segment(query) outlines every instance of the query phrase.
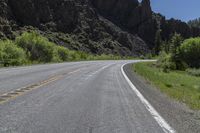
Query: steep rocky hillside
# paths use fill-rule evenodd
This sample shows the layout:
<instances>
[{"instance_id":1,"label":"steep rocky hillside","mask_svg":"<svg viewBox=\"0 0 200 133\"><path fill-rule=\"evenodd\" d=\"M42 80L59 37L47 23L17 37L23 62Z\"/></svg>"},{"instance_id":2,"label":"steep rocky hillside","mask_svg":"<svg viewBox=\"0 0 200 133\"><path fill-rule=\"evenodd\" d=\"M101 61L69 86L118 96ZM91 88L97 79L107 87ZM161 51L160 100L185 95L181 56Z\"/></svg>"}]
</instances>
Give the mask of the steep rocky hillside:
<instances>
[{"instance_id":1,"label":"steep rocky hillside","mask_svg":"<svg viewBox=\"0 0 200 133\"><path fill-rule=\"evenodd\" d=\"M155 35L157 30L160 29L162 30L162 36L163 40L168 40L172 34L176 32L181 34L184 38L187 38L193 36L199 36L200 34L200 29L196 28L190 28L186 23L179 20L172 19L168 20L164 19L166 18L160 14L155 14L152 10L150 4L150 0L144 0L140 3L136 0L91 0L93 4L101 14L108 19L113 22L118 26L132 34L136 34L143 39L147 43L150 48L152 48L154 44Z\"/></svg>"},{"instance_id":2,"label":"steep rocky hillside","mask_svg":"<svg viewBox=\"0 0 200 133\"><path fill-rule=\"evenodd\" d=\"M193 30L185 23L175 20L166 20L163 16L153 13L151 9L149 0L144 0L140 3L136 0L0 0L0 38L3 39L7 38L14 39L17 35L22 33L23 31L36 30L54 42L72 49L85 51L97 54L101 54L104 53L109 54L132 55L137 56L148 53L153 46L156 31L160 28L163 30L162 35L163 39L167 39L174 31L180 33L185 37L189 37L195 35L199 35L199 30L197 29Z\"/></svg>"}]
</instances>

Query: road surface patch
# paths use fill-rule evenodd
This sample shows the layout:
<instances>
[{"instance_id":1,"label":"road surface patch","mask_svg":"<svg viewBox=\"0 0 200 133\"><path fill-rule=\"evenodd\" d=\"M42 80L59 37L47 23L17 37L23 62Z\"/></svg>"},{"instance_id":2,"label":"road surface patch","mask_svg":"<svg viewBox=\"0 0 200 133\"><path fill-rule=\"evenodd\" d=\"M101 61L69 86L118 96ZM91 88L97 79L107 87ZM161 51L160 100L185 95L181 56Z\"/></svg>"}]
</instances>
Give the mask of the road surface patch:
<instances>
[{"instance_id":1,"label":"road surface patch","mask_svg":"<svg viewBox=\"0 0 200 133\"><path fill-rule=\"evenodd\" d=\"M80 69L70 72L68 72L53 76L49 78L38 83L32 84L29 85L15 90L4 94L0 95L0 104L2 104L16 98L16 97L26 94L26 93L39 88L46 85L58 80L62 78L66 75L69 74L69 75L77 72L81 70Z\"/></svg>"}]
</instances>

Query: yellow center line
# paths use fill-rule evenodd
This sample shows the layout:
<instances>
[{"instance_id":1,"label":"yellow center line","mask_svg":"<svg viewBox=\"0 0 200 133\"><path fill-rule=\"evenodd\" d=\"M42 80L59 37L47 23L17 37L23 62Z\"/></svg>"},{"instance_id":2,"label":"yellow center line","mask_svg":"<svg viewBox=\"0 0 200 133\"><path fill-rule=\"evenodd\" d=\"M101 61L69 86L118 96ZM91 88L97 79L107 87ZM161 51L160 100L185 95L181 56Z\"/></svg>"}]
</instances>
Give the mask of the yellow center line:
<instances>
[{"instance_id":1,"label":"yellow center line","mask_svg":"<svg viewBox=\"0 0 200 133\"><path fill-rule=\"evenodd\" d=\"M80 69L67 73L65 73L53 76L47 79L37 83L33 84L20 88L17 89L13 91L0 95L0 104L2 104L14 99L16 99L16 98L25 94L33 90L35 90L39 88L49 84L62 78L66 75L68 74L70 74L68 75L73 74L80 71Z\"/></svg>"}]
</instances>

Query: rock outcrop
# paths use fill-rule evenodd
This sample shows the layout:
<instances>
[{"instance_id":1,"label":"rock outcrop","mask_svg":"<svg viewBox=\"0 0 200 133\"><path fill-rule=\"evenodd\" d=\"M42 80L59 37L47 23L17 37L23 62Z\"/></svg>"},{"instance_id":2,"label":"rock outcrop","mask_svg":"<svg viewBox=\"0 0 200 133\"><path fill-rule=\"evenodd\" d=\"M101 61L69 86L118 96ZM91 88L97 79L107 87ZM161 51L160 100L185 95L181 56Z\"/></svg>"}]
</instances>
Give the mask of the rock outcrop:
<instances>
[{"instance_id":1,"label":"rock outcrop","mask_svg":"<svg viewBox=\"0 0 200 133\"><path fill-rule=\"evenodd\" d=\"M65 46L71 49L80 50L97 54L101 54L104 53L109 54L132 55L137 56L147 54L154 45L155 32L160 28L162 29L162 35L163 39L168 39L171 34L175 32L181 33L184 37L197 36L200 30L195 28L190 28L187 24L177 20L167 20L162 16L152 12L150 4L150 0L143 0L141 3L136 0L0 0L0 39L8 38L13 39L23 31L36 30L57 44Z\"/></svg>"},{"instance_id":2,"label":"rock outcrop","mask_svg":"<svg viewBox=\"0 0 200 133\"><path fill-rule=\"evenodd\" d=\"M200 29L196 28L190 28L186 23L179 20L172 19L168 20L164 19L166 18L160 14L154 14L152 10L150 4L150 0L144 0L140 3L136 0L126 0L126 2L123 1L125 0L91 0L96 9L105 17L116 24L118 26L132 34L136 34L140 37L147 43L150 48L154 48L154 41L156 32L160 29L162 32L162 36L163 40L168 40L172 34L176 32L181 34L184 38L187 38L193 36L199 36L200 30Z\"/></svg>"}]
</instances>

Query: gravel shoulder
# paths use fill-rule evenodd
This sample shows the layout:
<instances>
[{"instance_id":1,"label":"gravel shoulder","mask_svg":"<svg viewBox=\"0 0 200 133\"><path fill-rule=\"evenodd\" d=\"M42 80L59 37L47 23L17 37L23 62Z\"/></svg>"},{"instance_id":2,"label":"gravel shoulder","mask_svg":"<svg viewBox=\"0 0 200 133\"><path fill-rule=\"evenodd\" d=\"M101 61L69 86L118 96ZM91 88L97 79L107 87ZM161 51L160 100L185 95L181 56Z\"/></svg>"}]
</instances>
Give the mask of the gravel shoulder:
<instances>
[{"instance_id":1,"label":"gravel shoulder","mask_svg":"<svg viewBox=\"0 0 200 133\"><path fill-rule=\"evenodd\" d=\"M195 111L190 109L185 105L174 100L162 93L147 81L143 78L135 73L132 68L132 64L127 64L129 65L125 65L124 70L127 75L132 82L143 95L152 105L168 123L179 133L199 133L200 131L200 111Z\"/></svg>"}]
</instances>

